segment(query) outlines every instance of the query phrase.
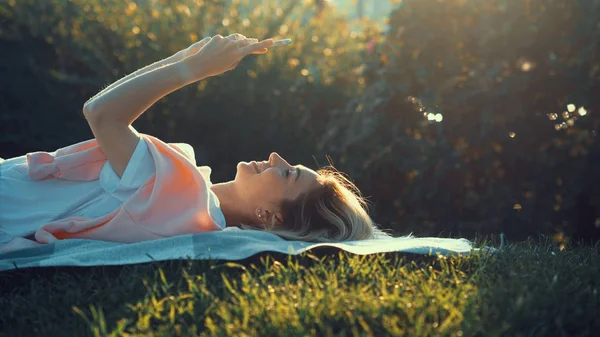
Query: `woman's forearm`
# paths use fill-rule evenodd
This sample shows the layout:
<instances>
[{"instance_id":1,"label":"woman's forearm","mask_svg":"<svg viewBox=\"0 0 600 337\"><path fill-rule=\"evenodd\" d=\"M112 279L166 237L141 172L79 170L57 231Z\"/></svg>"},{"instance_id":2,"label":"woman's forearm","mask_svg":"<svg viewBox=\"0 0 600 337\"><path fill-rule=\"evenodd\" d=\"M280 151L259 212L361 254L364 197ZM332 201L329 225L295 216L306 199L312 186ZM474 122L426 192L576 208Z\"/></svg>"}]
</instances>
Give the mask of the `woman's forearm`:
<instances>
[{"instance_id":1,"label":"woman's forearm","mask_svg":"<svg viewBox=\"0 0 600 337\"><path fill-rule=\"evenodd\" d=\"M173 56L161 60L146 66L140 69L135 71L128 75L116 81L105 88L88 100L85 104L94 99L104 94L119 85L133 78L153 70L178 61L174 54Z\"/></svg>"},{"instance_id":2,"label":"woman's forearm","mask_svg":"<svg viewBox=\"0 0 600 337\"><path fill-rule=\"evenodd\" d=\"M161 98L171 93L192 82L186 75L187 67L181 60L180 62L172 63L131 78L114 87L103 94L89 101L84 105L83 112L88 120L98 120L122 123L130 126L140 115Z\"/></svg>"}]
</instances>

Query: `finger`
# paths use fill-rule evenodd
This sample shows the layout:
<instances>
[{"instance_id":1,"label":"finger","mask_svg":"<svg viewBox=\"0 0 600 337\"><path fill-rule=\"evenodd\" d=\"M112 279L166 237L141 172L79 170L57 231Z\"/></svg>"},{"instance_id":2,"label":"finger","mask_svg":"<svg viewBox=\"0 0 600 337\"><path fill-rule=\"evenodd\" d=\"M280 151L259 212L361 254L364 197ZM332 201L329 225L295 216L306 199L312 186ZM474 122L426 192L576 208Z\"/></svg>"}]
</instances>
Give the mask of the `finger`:
<instances>
[{"instance_id":1,"label":"finger","mask_svg":"<svg viewBox=\"0 0 600 337\"><path fill-rule=\"evenodd\" d=\"M269 47L273 45L274 41L273 39L268 39L260 42L251 44L244 47L243 49L243 53L247 55L247 54L251 54L261 50Z\"/></svg>"},{"instance_id":2,"label":"finger","mask_svg":"<svg viewBox=\"0 0 600 337\"><path fill-rule=\"evenodd\" d=\"M211 41L211 37L207 37L202 40L195 43L188 47L183 53L184 58L186 58L199 52L205 45Z\"/></svg>"},{"instance_id":3,"label":"finger","mask_svg":"<svg viewBox=\"0 0 600 337\"><path fill-rule=\"evenodd\" d=\"M210 37L206 37L200 41L199 44L202 46L206 45L207 43L211 41L212 38Z\"/></svg>"},{"instance_id":4,"label":"finger","mask_svg":"<svg viewBox=\"0 0 600 337\"><path fill-rule=\"evenodd\" d=\"M263 49L253 52L252 54L264 54L268 52L268 49L267 48L263 48Z\"/></svg>"},{"instance_id":5,"label":"finger","mask_svg":"<svg viewBox=\"0 0 600 337\"><path fill-rule=\"evenodd\" d=\"M210 37L207 37L193 44L189 47L186 49L193 51L201 49L204 45L208 43L211 39Z\"/></svg>"},{"instance_id":6,"label":"finger","mask_svg":"<svg viewBox=\"0 0 600 337\"><path fill-rule=\"evenodd\" d=\"M250 39L244 38L246 39L242 39L233 41L235 43L236 43L239 48L240 48L244 47L253 43Z\"/></svg>"},{"instance_id":7,"label":"finger","mask_svg":"<svg viewBox=\"0 0 600 337\"><path fill-rule=\"evenodd\" d=\"M244 38L239 40L238 42L240 43L244 42L245 44L249 44L258 43L258 40L254 38L250 38L244 37Z\"/></svg>"},{"instance_id":8,"label":"finger","mask_svg":"<svg viewBox=\"0 0 600 337\"><path fill-rule=\"evenodd\" d=\"M242 35L237 33L234 33L227 36L227 39L232 40L242 40L246 38L246 37Z\"/></svg>"},{"instance_id":9,"label":"finger","mask_svg":"<svg viewBox=\"0 0 600 337\"><path fill-rule=\"evenodd\" d=\"M258 41L256 39L252 39L246 38L242 40L233 41L231 42L235 43L238 51L241 56L249 55L245 49L244 48L251 45L257 43L252 40ZM253 52L249 54L253 54L256 52Z\"/></svg>"}]
</instances>

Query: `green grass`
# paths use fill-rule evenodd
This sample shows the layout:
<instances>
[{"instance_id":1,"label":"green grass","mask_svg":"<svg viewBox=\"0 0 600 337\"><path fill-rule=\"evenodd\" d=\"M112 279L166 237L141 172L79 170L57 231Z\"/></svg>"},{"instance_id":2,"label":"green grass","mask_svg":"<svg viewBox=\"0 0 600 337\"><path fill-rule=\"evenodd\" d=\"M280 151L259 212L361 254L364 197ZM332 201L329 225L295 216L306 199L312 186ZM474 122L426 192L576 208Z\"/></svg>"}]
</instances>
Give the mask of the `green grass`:
<instances>
[{"instance_id":1,"label":"green grass","mask_svg":"<svg viewBox=\"0 0 600 337\"><path fill-rule=\"evenodd\" d=\"M477 255L447 258L392 254L358 256L343 252L320 250L294 257L285 255L260 256L237 262L213 261L169 261L129 266L81 268L63 267L18 270L0 273L0 335L7 336L207 336L211 335L262 336L376 336L396 335L435 336L594 336L600 331L600 246L567 247L562 250L546 240L529 241L510 245L493 257Z\"/></svg>"}]
</instances>

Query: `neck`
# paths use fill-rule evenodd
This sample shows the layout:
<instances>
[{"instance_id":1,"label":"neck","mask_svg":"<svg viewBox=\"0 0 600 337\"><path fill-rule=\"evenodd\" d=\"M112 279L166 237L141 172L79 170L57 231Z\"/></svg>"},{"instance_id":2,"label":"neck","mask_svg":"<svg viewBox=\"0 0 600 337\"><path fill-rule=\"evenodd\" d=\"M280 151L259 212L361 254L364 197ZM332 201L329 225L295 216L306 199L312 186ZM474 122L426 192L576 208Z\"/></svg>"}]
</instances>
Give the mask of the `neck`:
<instances>
[{"instance_id":1,"label":"neck","mask_svg":"<svg viewBox=\"0 0 600 337\"><path fill-rule=\"evenodd\" d=\"M233 181L229 181L212 185L211 189L216 195L219 200L221 209L226 221L226 227L236 226L240 224L250 224L251 215L249 216L241 206L245 204L236 189Z\"/></svg>"}]
</instances>

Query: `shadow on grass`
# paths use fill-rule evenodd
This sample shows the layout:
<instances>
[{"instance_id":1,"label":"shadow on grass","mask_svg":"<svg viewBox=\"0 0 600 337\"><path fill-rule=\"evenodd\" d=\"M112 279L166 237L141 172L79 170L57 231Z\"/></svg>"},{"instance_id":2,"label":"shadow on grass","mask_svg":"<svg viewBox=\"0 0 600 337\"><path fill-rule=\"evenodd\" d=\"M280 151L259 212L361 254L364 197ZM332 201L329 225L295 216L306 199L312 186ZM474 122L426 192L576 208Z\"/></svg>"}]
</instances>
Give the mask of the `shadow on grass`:
<instances>
[{"instance_id":1,"label":"shadow on grass","mask_svg":"<svg viewBox=\"0 0 600 337\"><path fill-rule=\"evenodd\" d=\"M110 331L119 320L132 315L129 307L143 301L151 292L147 285L155 286L161 284L157 271L162 270L168 283L173 284L177 290L186 287L182 269L191 275L203 275L204 281L211 286L211 294L221 294L223 286L221 270L226 271L228 277L234 279L241 276L244 270L225 266L226 263L234 262L243 266L262 266L278 262L284 264L291 258L306 269L326 259L335 263L345 256L354 255L334 247L319 247L297 256L271 252L261 253L239 261L203 260L178 260L158 261L132 265L84 267L43 267L29 268L0 272L0 307L5 309L0 317L1 337L5 331L11 336L26 335L37 331L49 336L53 335L60 336L66 331L79 336L90 335L90 327L85 318L77 313L78 309L89 314L92 306L102 310ZM437 258L408 253L381 253L375 254L409 263L429 263ZM201 321L204 316L203 310L211 303L197 303L196 316ZM60 323L56 321L57 317L63 318ZM98 317L86 317L96 321Z\"/></svg>"},{"instance_id":2,"label":"shadow on grass","mask_svg":"<svg viewBox=\"0 0 600 337\"><path fill-rule=\"evenodd\" d=\"M563 249L542 234L537 240L531 238L524 242L508 245L476 269L473 280L478 290L478 296L472 298L464 313L463 330L466 336L597 336L600 329L600 281L600 243L591 246L580 243ZM473 321L480 324L473 325Z\"/></svg>"},{"instance_id":3,"label":"shadow on grass","mask_svg":"<svg viewBox=\"0 0 600 337\"><path fill-rule=\"evenodd\" d=\"M355 255L333 247L318 247L298 256L272 252L261 253L239 261L204 260L173 260L121 266L27 268L0 273L0 306L3 310L0 321L3 331L13 336L41 332L45 335L61 336L67 331L79 336L90 335L90 325L72 308L76 307L89 314L91 305L103 310L109 332L120 319L134 315L128 307L143 302L151 292L148 287L162 287L169 284L180 290L186 287L184 273L201 276L211 295L198 303L193 316L201 323L205 317L205 310L210 303L224 295L222 272L230 279L238 279L251 266L265 266L278 262L285 266L290 259L307 269L326 260L335 264L345 257ZM466 281L477 288L477 295L469 298L467 305L463 307L461 328L464 336L591 336L600 330L598 321L600 304L599 288L600 268L599 246L572 247L561 250L545 238L509 245L495 255L482 258L461 258L456 268L467 275ZM429 266L442 271L439 257L407 253L382 253L370 255L384 256L396 268L402 265ZM479 248L483 245L498 247L499 243L484 238L475 241L474 246ZM231 262L239 268L231 268ZM61 322L56 321L57 317L63 318ZM160 281L161 273L165 279ZM268 270L267 266L259 270Z\"/></svg>"}]
</instances>

